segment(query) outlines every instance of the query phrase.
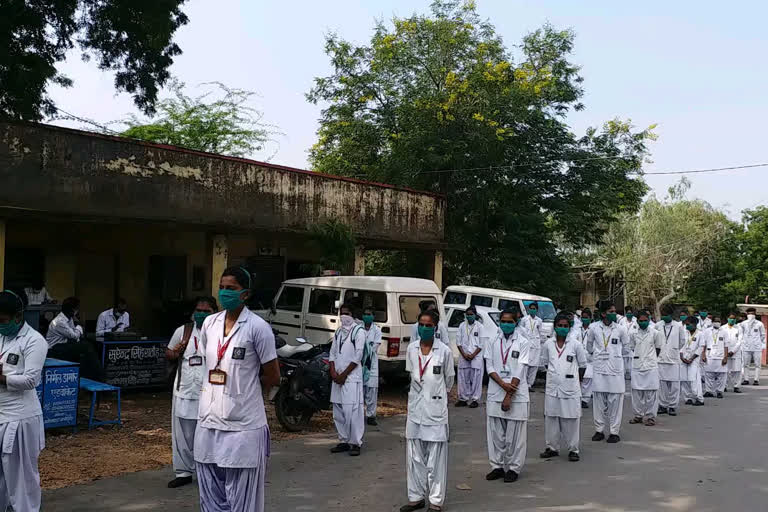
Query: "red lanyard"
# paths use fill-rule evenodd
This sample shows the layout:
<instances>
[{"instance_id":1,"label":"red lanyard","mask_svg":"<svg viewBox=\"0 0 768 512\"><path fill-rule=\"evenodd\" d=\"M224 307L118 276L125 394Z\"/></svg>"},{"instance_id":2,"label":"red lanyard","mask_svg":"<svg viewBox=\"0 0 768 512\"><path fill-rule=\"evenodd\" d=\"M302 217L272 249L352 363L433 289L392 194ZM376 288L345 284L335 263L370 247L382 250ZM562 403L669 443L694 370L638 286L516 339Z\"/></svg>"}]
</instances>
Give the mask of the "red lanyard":
<instances>
[{"instance_id":1,"label":"red lanyard","mask_svg":"<svg viewBox=\"0 0 768 512\"><path fill-rule=\"evenodd\" d=\"M198 351L198 343L197 336L194 336L193 339L195 347L195 352L197 355Z\"/></svg>"},{"instance_id":2,"label":"red lanyard","mask_svg":"<svg viewBox=\"0 0 768 512\"><path fill-rule=\"evenodd\" d=\"M511 351L512 345L506 350L506 354L503 349L504 339L503 336L500 345L500 351L502 362L502 363L505 367L508 359L509 353Z\"/></svg>"},{"instance_id":3,"label":"red lanyard","mask_svg":"<svg viewBox=\"0 0 768 512\"><path fill-rule=\"evenodd\" d=\"M232 337L230 337L230 338L222 347L221 342L221 338L218 343L217 353L218 359L217 363L216 368L218 368L225 353L231 341Z\"/></svg>"},{"instance_id":4,"label":"red lanyard","mask_svg":"<svg viewBox=\"0 0 768 512\"><path fill-rule=\"evenodd\" d=\"M566 347L566 344L564 344L562 350L557 347L557 342L555 342L555 346L558 356L558 358L560 358Z\"/></svg>"},{"instance_id":5,"label":"red lanyard","mask_svg":"<svg viewBox=\"0 0 768 512\"><path fill-rule=\"evenodd\" d=\"M419 355L419 364L420 380L423 380L423 376L432 358L432 356L429 357L424 365L422 367L422 358L420 353Z\"/></svg>"}]
</instances>

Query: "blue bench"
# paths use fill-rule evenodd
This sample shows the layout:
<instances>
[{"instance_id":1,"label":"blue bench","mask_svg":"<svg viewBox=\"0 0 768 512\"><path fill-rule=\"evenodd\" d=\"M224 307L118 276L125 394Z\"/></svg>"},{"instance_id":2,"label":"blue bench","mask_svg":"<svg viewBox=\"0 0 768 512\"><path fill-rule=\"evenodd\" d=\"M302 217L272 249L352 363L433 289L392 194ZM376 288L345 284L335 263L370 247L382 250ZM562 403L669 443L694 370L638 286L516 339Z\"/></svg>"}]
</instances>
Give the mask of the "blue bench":
<instances>
[{"instance_id":1,"label":"blue bench","mask_svg":"<svg viewBox=\"0 0 768 512\"><path fill-rule=\"evenodd\" d=\"M80 380L80 389L91 392L92 396L90 409L88 427L90 431L95 426L116 424L121 425L121 406L120 393L121 391L119 387L81 377ZM117 419L113 420L95 420L94 417L97 395L100 392L116 392L117 396Z\"/></svg>"}]
</instances>

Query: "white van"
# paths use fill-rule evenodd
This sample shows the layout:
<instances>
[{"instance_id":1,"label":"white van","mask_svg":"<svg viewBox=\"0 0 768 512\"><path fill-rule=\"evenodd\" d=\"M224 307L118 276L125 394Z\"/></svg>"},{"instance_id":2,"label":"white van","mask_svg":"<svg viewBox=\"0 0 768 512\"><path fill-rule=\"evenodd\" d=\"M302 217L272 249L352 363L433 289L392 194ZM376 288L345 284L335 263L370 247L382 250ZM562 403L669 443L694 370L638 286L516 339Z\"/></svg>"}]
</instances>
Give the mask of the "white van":
<instances>
[{"instance_id":1,"label":"white van","mask_svg":"<svg viewBox=\"0 0 768 512\"><path fill-rule=\"evenodd\" d=\"M511 291L468 286L448 286L444 293L443 302L446 309L456 306L467 307L471 305L497 309L501 311L513 305L517 306L527 317L527 306L534 301L538 303L538 316L542 318L544 334L548 337L552 335L556 310L551 299L546 297Z\"/></svg>"},{"instance_id":2,"label":"white van","mask_svg":"<svg viewBox=\"0 0 768 512\"><path fill-rule=\"evenodd\" d=\"M339 326L339 306L344 303L351 303L361 310L365 307L373 307L375 322L382 330L383 340L378 352L381 372L404 370L405 356L411 333L411 326L417 322L421 301L430 301L436 304L438 311L442 311L442 299L440 290L432 280L396 277L347 276L332 276L288 280L283 283L274 300L271 311L259 312L288 343L295 343L295 338L302 337L313 344L326 344Z\"/></svg>"}]
</instances>

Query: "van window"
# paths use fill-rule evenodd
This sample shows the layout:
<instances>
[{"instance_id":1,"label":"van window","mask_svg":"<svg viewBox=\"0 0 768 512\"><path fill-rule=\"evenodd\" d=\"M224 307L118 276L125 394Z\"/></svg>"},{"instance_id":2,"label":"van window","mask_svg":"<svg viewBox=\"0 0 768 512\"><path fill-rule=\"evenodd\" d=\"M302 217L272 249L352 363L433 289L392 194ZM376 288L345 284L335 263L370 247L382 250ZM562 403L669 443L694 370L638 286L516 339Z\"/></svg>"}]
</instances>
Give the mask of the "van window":
<instances>
[{"instance_id":1,"label":"van window","mask_svg":"<svg viewBox=\"0 0 768 512\"><path fill-rule=\"evenodd\" d=\"M476 306L491 307L493 301L492 297L476 295L472 295L471 300L471 305Z\"/></svg>"},{"instance_id":2,"label":"van window","mask_svg":"<svg viewBox=\"0 0 768 512\"><path fill-rule=\"evenodd\" d=\"M537 316L548 322L553 322L556 315L556 311L554 306L552 302L548 301L536 301L538 305L538 311ZM523 302L526 308L530 304L535 301L525 300Z\"/></svg>"},{"instance_id":3,"label":"van window","mask_svg":"<svg viewBox=\"0 0 768 512\"><path fill-rule=\"evenodd\" d=\"M499 299L498 309L502 311L509 308L516 308L514 307L520 308L520 304L518 300L514 299Z\"/></svg>"},{"instance_id":4,"label":"van window","mask_svg":"<svg viewBox=\"0 0 768 512\"><path fill-rule=\"evenodd\" d=\"M448 323L448 327L453 327L451 328L458 327L465 319L465 311L460 309L454 309L452 313ZM479 315L476 315L476 320L482 324L483 322L483 317Z\"/></svg>"},{"instance_id":5,"label":"van window","mask_svg":"<svg viewBox=\"0 0 768 512\"><path fill-rule=\"evenodd\" d=\"M340 290L320 289L312 289L310 296L310 303L308 309L308 313L312 314L329 315L338 315L338 310L335 306L336 301L340 301Z\"/></svg>"},{"instance_id":6,"label":"van window","mask_svg":"<svg viewBox=\"0 0 768 512\"><path fill-rule=\"evenodd\" d=\"M374 311L374 321L380 323L387 322L388 318L387 311L387 296L386 292L382 292L366 290L346 290L344 297L344 302L353 304L357 310L359 314L362 314L364 308L372 307Z\"/></svg>"},{"instance_id":7,"label":"van window","mask_svg":"<svg viewBox=\"0 0 768 512\"><path fill-rule=\"evenodd\" d=\"M421 310L420 305L423 302L430 302L436 304L438 303L434 297L426 296L399 296L399 302L401 314L401 319L404 324L415 324L418 320L418 316Z\"/></svg>"},{"instance_id":8,"label":"van window","mask_svg":"<svg viewBox=\"0 0 768 512\"><path fill-rule=\"evenodd\" d=\"M453 304L466 304L467 295L466 293L449 291L447 292L444 300L444 304L448 305Z\"/></svg>"},{"instance_id":9,"label":"van window","mask_svg":"<svg viewBox=\"0 0 768 512\"><path fill-rule=\"evenodd\" d=\"M303 303L304 291L304 287L284 286L281 291L275 305L276 309L299 312L301 312Z\"/></svg>"}]
</instances>

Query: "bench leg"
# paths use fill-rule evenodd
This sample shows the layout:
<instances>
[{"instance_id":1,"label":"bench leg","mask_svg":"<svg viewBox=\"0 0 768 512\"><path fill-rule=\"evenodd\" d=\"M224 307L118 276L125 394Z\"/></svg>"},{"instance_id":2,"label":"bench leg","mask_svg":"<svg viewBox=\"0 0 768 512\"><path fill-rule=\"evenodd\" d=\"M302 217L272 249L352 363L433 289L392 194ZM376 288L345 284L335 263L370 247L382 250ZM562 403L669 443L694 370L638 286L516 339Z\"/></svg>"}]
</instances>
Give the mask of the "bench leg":
<instances>
[{"instance_id":1,"label":"bench leg","mask_svg":"<svg viewBox=\"0 0 768 512\"><path fill-rule=\"evenodd\" d=\"M117 390L117 421L120 426L121 424L121 391L119 387Z\"/></svg>"},{"instance_id":2,"label":"bench leg","mask_svg":"<svg viewBox=\"0 0 768 512\"><path fill-rule=\"evenodd\" d=\"M91 402L89 418L88 429L91 430L93 425L94 413L95 406L97 393L94 390L92 393L92 398Z\"/></svg>"}]
</instances>

